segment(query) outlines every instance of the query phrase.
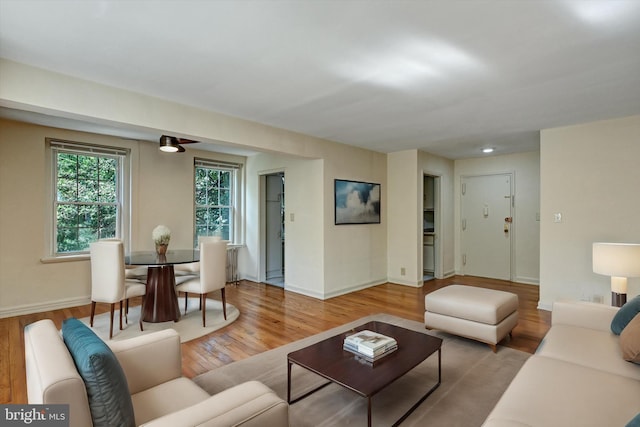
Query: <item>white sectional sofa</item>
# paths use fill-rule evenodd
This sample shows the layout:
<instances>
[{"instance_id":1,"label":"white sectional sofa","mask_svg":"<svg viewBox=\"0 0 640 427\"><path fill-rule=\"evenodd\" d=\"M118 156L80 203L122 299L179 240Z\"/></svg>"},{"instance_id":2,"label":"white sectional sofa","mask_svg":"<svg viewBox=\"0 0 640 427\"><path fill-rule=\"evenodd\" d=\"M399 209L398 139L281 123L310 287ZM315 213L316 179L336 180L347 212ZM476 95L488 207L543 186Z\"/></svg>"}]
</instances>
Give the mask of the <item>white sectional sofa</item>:
<instances>
[{"instance_id":1,"label":"white sectional sofa","mask_svg":"<svg viewBox=\"0 0 640 427\"><path fill-rule=\"evenodd\" d=\"M128 421L126 425L166 427L189 426L231 426L260 427L265 426L288 427L288 404L277 396L271 389L256 381L249 381L211 396L192 381L182 376L180 339L178 333L171 328L122 341L108 343L125 376L135 419ZM49 318L27 325L24 332L28 404L69 404L69 419L71 427L112 426L115 422L104 417L99 421L95 419L95 405L90 408L89 385L79 373L76 363L56 326ZM97 379L105 384L113 374L108 373ZM103 383L101 392L109 392ZM105 403L99 408L108 408ZM87 345L80 343L81 348Z\"/></svg>"},{"instance_id":2,"label":"white sectional sofa","mask_svg":"<svg viewBox=\"0 0 640 427\"><path fill-rule=\"evenodd\" d=\"M619 342L620 337L611 332L610 325L618 309L600 304L581 302L556 302L553 307L552 326L534 355L525 363L484 423L485 427L563 426L597 427L610 426L625 426L640 413L640 365L624 360Z\"/></svg>"}]
</instances>

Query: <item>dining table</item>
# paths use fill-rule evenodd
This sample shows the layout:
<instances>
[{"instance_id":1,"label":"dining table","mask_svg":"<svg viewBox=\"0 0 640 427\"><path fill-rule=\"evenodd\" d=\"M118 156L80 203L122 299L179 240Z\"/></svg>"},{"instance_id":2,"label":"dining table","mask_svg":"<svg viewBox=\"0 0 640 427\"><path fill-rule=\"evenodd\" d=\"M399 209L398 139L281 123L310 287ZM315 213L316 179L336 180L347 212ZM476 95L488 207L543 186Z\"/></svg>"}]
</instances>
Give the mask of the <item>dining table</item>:
<instances>
[{"instance_id":1,"label":"dining table","mask_svg":"<svg viewBox=\"0 0 640 427\"><path fill-rule=\"evenodd\" d=\"M164 254L159 254L155 251L140 251L132 252L125 256L125 265L147 266L146 294L141 309L141 320L145 322L157 323L169 321L179 321L180 313L176 288L174 265L198 262L200 258L200 252L196 249L176 249L169 250Z\"/></svg>"}]
</instances>

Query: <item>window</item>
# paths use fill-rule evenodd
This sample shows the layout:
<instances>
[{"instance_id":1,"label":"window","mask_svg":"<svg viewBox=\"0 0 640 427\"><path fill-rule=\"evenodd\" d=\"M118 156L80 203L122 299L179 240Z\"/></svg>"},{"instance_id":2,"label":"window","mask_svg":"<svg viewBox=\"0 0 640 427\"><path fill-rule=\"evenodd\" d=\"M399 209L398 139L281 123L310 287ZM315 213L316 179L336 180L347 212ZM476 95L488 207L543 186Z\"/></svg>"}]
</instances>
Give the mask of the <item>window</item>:
<instances>
[{"instance_id":1,"label":"window","mask_svg":"<svg viewBox=\"0 0 640 427\"><path fill-rule=\"evenodd\" d=\"M195 159L194 185L195 191L194 202L195 200L194 246L197 246L198 236L207 236L220 235L223 240L235 241L235 222L237 171L241 165L200 159Z\"/></svg>"},{"instance_id":2,"label":"window","mask_svg":"<svg viewBox=\"0 0 640 427\"><path fill-rule=\"evenodd\" d=\"M53 183L53 255L67 255L88 253L90 243L100 239L124 236L123 217L125 168L128 151L123 149L93 146L76 143L48 140L51 152Z\"/></svg>"}]
</instances>

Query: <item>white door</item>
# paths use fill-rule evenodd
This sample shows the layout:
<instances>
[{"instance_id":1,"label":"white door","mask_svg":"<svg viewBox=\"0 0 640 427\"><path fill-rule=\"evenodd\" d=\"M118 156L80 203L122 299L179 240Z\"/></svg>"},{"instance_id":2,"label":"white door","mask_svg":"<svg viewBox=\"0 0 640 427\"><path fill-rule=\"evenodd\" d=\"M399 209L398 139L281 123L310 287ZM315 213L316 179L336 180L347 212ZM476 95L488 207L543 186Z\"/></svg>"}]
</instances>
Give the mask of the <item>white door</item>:
<instances>
[{"instance_id":1,"label":"white door","mask_svg":"<svg viewBox=\"0 0 640 427\"><path fill-rule=\"evenodd\" d=\"M462 230L462 261L464 274L476 276L506 280L511 280L511 256L512 200L512 174L498 174L481 176L463 177L462 182L461 224Z\"/></svg>"}]
</instances>

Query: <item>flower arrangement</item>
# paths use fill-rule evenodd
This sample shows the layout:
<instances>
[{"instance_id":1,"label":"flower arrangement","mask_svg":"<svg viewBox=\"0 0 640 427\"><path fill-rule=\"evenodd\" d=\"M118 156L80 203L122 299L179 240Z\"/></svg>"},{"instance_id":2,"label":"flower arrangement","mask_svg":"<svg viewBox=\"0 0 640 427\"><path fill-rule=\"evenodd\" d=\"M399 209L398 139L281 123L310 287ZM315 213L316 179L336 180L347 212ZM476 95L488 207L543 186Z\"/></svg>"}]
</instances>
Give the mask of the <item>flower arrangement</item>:
<instances>
[{"instance_id":1,"label":"flower arrangement","mask_svg":"<svg viewBox=\"0 0 640 427\"><path fill-rule=\"evenodd\" d=\"M152 237L156 246L161 245L168 245L171 237L171 232L169 228L163 225L159 225L152 231Z\"/></svg>"}]
</instances>

